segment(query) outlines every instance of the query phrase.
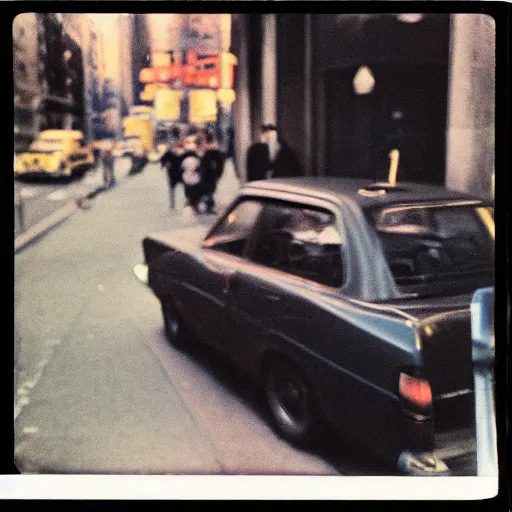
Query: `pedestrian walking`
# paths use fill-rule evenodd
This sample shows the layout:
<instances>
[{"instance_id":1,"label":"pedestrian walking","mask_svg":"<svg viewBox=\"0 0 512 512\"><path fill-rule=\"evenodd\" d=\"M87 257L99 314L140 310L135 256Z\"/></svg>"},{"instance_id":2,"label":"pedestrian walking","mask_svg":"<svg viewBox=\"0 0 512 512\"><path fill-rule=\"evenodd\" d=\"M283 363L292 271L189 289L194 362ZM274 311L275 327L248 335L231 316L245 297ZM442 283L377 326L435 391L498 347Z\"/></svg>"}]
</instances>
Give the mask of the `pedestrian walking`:
<instances>
[{"instance_id":1,"label":"pedestrian walking","mask_svg":"<svg viewBox=\"0 0 512 512\"><path fill-rule=\"evenodd\" d=\"M202 157L202 170L203 174L202 178L204 197L204 202L207 213L216 213L215 202L214 196L217 188L218 183L223 173L226 158L224 153L219 148L218 142L212 132L207 132L205 138L204 151Z\"/></svg>"},{"instance_id":2,"label":"pedestrian walking","mask_svg":"<svg viewBox=\"0 0 512 512\"><path fill-rule=\"evenodd\" d=\"M227 146L226 154L226 158L235 161L235 143L234 130L232 126L228 126L230 127L227 130L227 139L226 148Z\"/></svg>"},{"instance_id":3,"label":"pedestrian walking","mask_svg":"<svg viewBox=\"0 0 512 512\"><path fill-rule=\"evenodd\" d=\"M171 130L171 139L170 144L166 152L162 156L160 163L167 173L170 195L171 210L175 208L175 190L178 184L182 183L181 158L184 152L183 143L182 144L180 129L175 125Z\"/></svg>"},{"instance_id":4,"label":"pedestrian walking","mask_svg":"<svg viewBox=\"0 0 512 512\"><path fill-rule=\"evenodd\" d=\"M196 135L188 135L184 141L184 152L180 158L180 169L181 179L183 183L187 203L185 209L185 214L192 214L199 213L201 199L204 194L204 187L202 171L201 159L198 153Z\"/></svg>"},{"instance_id":5,"label":"pedestrian walking","mask_svg":"<svg viewBox=\"0 0 512 512\"><path fill-rule=\"evenodd\" d=\"M114 141L106 141L102 150L101 158L102 164L103 173L104 189L110 189L116 185L115 170Z\"/></svg>"}]
</instances>

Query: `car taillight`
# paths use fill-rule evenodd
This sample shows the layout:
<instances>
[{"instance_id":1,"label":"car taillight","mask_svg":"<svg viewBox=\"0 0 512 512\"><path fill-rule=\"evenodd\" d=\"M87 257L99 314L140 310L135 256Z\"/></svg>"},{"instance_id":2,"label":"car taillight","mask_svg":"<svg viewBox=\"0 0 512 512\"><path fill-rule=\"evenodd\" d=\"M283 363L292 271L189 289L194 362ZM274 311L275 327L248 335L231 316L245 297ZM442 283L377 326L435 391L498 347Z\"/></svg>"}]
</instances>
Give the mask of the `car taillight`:
<instances>
[{"instance_id":1,"label":"car taillight","mask_svg":"<svg viewBox=\"0 0 512 512\"><path fill-rule=\"evenodd\" d=\"M425 418L430 416L432 412L432 393L430 383L426 380L422 378L412 376L402 372L399 378L399 394L402 399L404 407L407 411L422 418Z\"/></svg>"}]
</instances>

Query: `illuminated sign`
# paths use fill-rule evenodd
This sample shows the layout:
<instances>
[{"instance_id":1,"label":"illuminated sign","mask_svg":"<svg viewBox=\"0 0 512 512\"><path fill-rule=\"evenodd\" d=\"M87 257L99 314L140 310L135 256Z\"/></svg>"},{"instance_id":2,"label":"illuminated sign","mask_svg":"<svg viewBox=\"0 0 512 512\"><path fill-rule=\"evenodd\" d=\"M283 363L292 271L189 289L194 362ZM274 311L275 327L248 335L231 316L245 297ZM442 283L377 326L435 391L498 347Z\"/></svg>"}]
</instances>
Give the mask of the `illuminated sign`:
<instances>
[{"instance_id":1,"label":"illuminated sign","mask_svg":"<svg viewBox=\"0 0 512 512\"><path fill-rule=\"evenodd\" d=\"M234 85L234 68L238 63L237 58L232 54L228 52L224 52L213 54L199 55L194 51L187 52L187 63L183 65L177 57L175 62L166 66L157 66L150 68L145 68L140 71L139 78L142 83L147 84L167 82L176 85L181 85L197 87L205 87L213 89L232 89Z\"/></svg>"},{"instance_id":2,"label":"illuminated sign","mask_svg":"<svg viewBox=\"0 0 512 512\"><path fill-rule=\"evenodd\" d=\"M177 120L180 116L180 104L183 93L182 91L167 89L161 89L156 92L154 104L155 117L159 120Z\"/></svg>"},{"instance_id":3,"label":"illuminated sign","mask_svg":"<svg viewBox=\"0 0 512 512\"><path fill-rule=\"evenodd\" d=\"M220 102L223 106L230 106L235 101L236 97L235 91L232 89L219 89L217 92L217 97Z\"/></svg>"},{"instance_id":4,"label":"illuminated sign","mask_svg":"<svg viewBox=\"0 0 512 512\"><path fill-rule=\"evenodd\" d=\"M215 121L217 116L217 95L215 91L208 89L199 89L190 91L189 96L189 103L190 107L189 114L189 120L193 123L199 123L209 121Z\"/></svg>"},{"instance_id":5,"label":"illuminated sign","mask_svg":"<svg viewBox=\"0 0 512 512\"><path fill-rule=\"evenodd\" d=\"M141 93L139 98L143 101L153 101L155 98L157 92L162 89L168 89L170 85L162 83L151 83L146 85L143 91Z\"/></svg>"},{"instance_id":6,"label":"illuminated sign","mask_svg":"<svg viewBox=\"0 0 512 512\"><path fill-rule=\"evenodd\" d=\"M171 65L171 58L169 53L160 52L157 52L153 53L151 58L152 66L155 67L166 67Z\"/></svg>"}]
</instances>

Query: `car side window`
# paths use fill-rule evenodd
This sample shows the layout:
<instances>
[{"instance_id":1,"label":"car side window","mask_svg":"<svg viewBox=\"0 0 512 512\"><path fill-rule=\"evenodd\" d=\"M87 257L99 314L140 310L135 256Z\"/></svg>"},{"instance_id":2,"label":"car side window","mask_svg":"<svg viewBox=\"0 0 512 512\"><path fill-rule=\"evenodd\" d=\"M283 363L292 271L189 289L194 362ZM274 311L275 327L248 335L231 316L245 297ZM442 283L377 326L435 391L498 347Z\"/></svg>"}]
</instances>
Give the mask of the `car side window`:
<instances>
[{"instance_id":1,"label":"car side window","mask_svg":"<svg viewBox=\"0 0 512 512\"><path fill-rule=\"evenodd\" d=\"M262 205L260 201L252 200L243 200L236 205L224 218L203 242L203 247L211 249L241 257L244 255L245 249L257 219L262 209Z\"/></svg>"},{"instance_id":2,"label":"car side window","mask_svg":"<svg viewBox=\"0 0 512 512\"><path fill-rule=\"evenodd\" d=\"M266 204L257 227L257 239L254 243L250 258L254 262L332 287L341 287L343 280L342 240L337 227L334 214L327 210L306 206L283 203L269 203Z\"/></svg>"}]
</instances>

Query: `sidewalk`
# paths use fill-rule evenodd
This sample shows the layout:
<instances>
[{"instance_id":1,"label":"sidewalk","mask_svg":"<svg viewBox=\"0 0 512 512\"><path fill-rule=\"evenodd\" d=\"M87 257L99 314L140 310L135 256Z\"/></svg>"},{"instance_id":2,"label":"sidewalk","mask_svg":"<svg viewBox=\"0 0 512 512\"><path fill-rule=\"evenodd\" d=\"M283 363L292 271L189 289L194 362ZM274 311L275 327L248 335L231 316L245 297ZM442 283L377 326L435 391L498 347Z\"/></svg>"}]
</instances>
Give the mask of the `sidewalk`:
<instances>
[{"instance_id":1,"label":"sidewalk","mask_svg":"<svg viewBox=\"0 0 512 512\"><path fill-rule=\"evenodd\" d=\"M15 254L67 219L77 211L94 207L94 197L100 193L104 192L102 171L101 166L88 172L82 181L70 185L73 198L69 200L67 204L19 235L15 237ZM223 208L229 204L239 190L239 182L235 172L232 160L227 160L222 178L219 182L216 197L219 209ZM128 175L129 167L122 160L117 162L115 170L117 182L117 186L122 186L124 181L133 177ZM184 204L183 190L179 186L176 191L176 211L182 210ZM148 172L159 163L148 163L142 173Z\"/></svg>"}]
</instances>

